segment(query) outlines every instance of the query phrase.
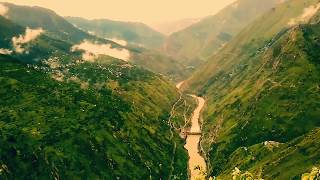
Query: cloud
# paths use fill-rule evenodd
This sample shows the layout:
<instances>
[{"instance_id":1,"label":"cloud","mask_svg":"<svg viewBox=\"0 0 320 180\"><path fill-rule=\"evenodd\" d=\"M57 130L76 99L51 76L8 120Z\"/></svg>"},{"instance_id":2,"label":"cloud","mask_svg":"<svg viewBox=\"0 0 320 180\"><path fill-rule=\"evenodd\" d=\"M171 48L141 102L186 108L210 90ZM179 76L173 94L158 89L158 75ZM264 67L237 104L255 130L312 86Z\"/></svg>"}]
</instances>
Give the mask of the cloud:
<instances>
[{"instance_id":1,"label":"cloud","mask_svg":"<svg viewBox=\"0 0 320 180\"><path fill-rule=\"evenodd\" d=\"M8 7L0 3L0 14L1 16L5 16L6 18L6 15L9 9L8 8Z\"/></svg>"},{"instance_id":2,"label":"cloud","mask_svg":"<svg viewBox=\"0 0 320 180\"><path fill-rule=\"evenodd\" d=\"M118 44L122 45L123 46L127 46L128 42L127 44L127 41L115 38L111 38L113 39L108 39L110 40L117 43Z\"/></svg>"},{"instance_id":3,"label":"cloud","mask_svg":"<svg viewBox=\"0 0 320 180\"><path fill-rule=\"evenodd\" d=\"M93 31L86 31L91 35L95 35L96 37L96 33ZM81 30L81 29L80 28L80 30Z\"/></svg>"},{"instance_id":4,"label":"cloud","mask_svg":"<svg viewBox=\"0 0 320 180\"><path fill-rule=\"evenodd\" d=\"M37 29L31 29L28 27L27 27L24 35L19 35L19 37L13 37L12 40L13 45L16 52L18 53L22 53L26 50L22 47L22 45L31 41L35 39L45 31L41 28Z\"/></svg>"},{"instance_id":5,"label":"cloud","mask_svg":"<svg viewBox=\"0 0 320 180\"><path fill-rule=\"evenodd\" d=\"M316 4L318 5L312 5L309 7L304 9L303 13L299 16L300 17L290 19L289 23L287 24L291 26L301 23L306 22L315 15L320 8L320 3Z\"/></svg>"},{"instance_id":6,"label":"cloud","mask_svg":"<svg viewBox=\"0 0 320 180\"><path fill-rule=\"evenodd\" d=\"M82 43L75 45L71 48L71 51L82 50L86 51L82 54L83 59L89 61L93 61L100 55L106 55L123 60L128 61L130 57L130 53L129 51L125 49L111 48L111 45L109 44L103 44L93 43L87 40L84 40Z\"/></svg>"},{"instance_id":7,"label":"cloud","mask_svg":"<svg viewBox=\"0 0 320 180\"><path fill-rule=\"evenodd\" d=\"M8 55L12 53L12 51L8 49L6 49L0 48L0 54L4 54Z\"/></svg>"}]
</instances>

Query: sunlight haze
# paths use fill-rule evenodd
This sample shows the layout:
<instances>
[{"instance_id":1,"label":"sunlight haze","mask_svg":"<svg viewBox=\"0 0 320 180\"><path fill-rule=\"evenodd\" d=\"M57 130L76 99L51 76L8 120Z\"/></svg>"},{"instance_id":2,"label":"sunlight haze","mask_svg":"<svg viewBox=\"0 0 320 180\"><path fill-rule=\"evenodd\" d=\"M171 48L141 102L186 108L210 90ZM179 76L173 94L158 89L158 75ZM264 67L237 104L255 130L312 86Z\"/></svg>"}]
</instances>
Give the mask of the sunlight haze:
<instances>
[{"instance_id":1,"label":"sunlight haze","mask_svg":"<svg viewBox=\"0 0 320 180\"><path fill-rule=\"evenodd\" d=\"M21 0L0 0L0 180L12 179L71 180L75 179L102 180L116 179L213 180L273 179L320 180L320 0Z\"/></svg>"},{"instance_id":2,"label":"sunlight haze","mask_svg":"<svg viewBox=\"0 0 320 180\"><path fill-rule=\"evenodd\" d=\"M115 1L105 0L92 0L88 1L68 0L67 1L63 0L7 0L6 2L24 5L39 6L51 9L55 11L60 15L67 16L78 16L91 19L102 18L125 21L137 21L149 24L173 21L188 18L197 18L215 14L221 9L227 5L235 1L236 0L201 0L199 1L193 0L137 0L133 1L129 0L119 0Z\"/></svg>"}]
</instances>

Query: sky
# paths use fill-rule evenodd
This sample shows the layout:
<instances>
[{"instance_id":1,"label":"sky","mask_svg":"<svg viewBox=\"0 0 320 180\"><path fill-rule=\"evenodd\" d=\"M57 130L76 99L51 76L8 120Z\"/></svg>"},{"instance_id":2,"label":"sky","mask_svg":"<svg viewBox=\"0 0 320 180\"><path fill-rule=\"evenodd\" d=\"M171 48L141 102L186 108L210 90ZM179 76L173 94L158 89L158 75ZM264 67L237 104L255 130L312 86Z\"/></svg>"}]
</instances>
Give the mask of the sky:
<instances>
[{"instance_id":1,"label":"sky","mask_svg":"<svg viewBox=\"0 0 320 180\"><path fill-rule=\"evenodd\" d=\"M104 18L125 21L134 21L143 22L149 24L168 22L170 22L187 18L199 18L215 14L224 7L237 0L5 0L0 2L5 2L3 1L24 5L35 5L48 8L53 10L60 15L65 16L76 16L91 19Z\"/></svg>"}]
</instances>

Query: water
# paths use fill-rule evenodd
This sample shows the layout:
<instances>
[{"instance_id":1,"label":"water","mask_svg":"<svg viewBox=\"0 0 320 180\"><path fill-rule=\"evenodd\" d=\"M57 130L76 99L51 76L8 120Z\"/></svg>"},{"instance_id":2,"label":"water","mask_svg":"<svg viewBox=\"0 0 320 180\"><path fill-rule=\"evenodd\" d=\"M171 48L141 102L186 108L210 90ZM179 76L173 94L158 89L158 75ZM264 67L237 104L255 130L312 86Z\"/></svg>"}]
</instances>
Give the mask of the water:
<instances>
[{"instance_id":1,"label":"water","mask_svg":"<svg viewBox=\"0 0 320 180\"><path fill-rule=\"evenodd\" d=\"M199 169L195 169L196 167L200 167L204 172L206 169L206 164L204 159L201 155L199 150L199 146L201 135L188 135L186 140L186 144L184 147L188 150L189 158L189 169L191 173L191 180L193 180L197 177L202 176L201 172ZM205 101L203 98L192 95L192 97L196 99L198 103L198 107L194 110L192 118L192 125L190 131L192 133L197 133L201 132L201 130L199 122L200 117L200 113L203 108Z\"/></svg>"}]
</instances>

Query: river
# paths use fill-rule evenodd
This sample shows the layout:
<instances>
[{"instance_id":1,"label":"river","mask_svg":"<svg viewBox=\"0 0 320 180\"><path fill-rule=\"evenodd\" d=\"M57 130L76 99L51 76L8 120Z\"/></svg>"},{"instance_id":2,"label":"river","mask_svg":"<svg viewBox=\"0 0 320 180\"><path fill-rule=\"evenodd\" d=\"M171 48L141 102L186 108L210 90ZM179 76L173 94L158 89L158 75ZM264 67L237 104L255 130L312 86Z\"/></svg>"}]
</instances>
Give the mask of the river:
<instances>
[{"instance_id":1,"label":"river","mask_svg":"<svg viewBox=\"0 0 320 180\"><path fill-rule=\"evenodd\" d=\"M198 168L196 169L194 168L199 167L200 167L202 171L206 171L206 164L204 159L201 155L200 153L199 146L201 135L191 135L189 134L187 137L185 146L184 147L188 150L189 158L189 169L191 174L191 180L197 179L195 178L198 177L202 176L201 172ZM203 109L205 102L204 98L193 95L191 95L197 102L198 104L196 108L193 113L191 121L192 121L192 125L190 130L189 133L197 133L201 133L201 129L199 121L200 121L200 114L202 109ZM184 82L181 82L176 86L179 90L183 83Z\"/></svg>"}]
</instances>

